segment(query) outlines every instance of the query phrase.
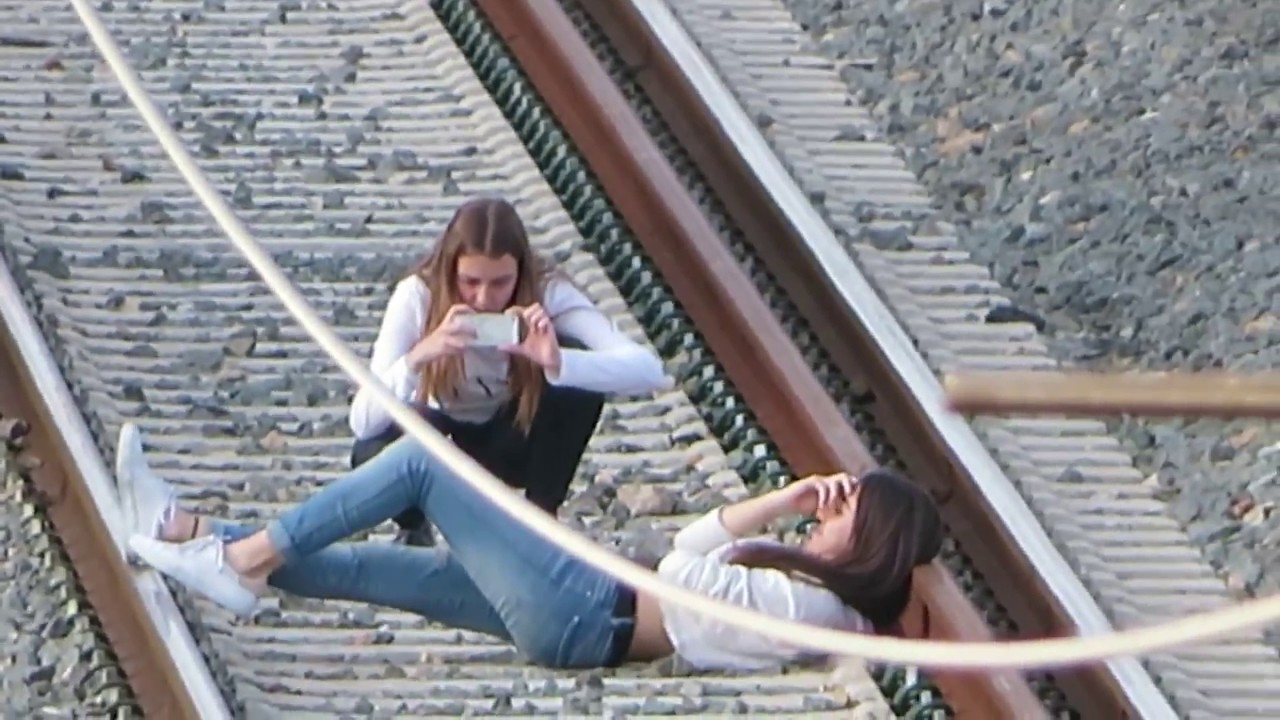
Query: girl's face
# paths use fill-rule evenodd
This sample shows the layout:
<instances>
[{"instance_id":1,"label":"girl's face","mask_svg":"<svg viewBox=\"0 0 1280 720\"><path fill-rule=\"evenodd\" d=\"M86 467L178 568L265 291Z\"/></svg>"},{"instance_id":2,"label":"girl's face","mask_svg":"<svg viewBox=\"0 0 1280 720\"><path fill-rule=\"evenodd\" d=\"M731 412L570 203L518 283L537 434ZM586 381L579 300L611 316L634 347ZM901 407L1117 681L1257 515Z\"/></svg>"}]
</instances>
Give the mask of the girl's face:
<instances>
[{"instance_id":1,"label":"girl's face","mask_svg":"<svg viewBox=\"0 0 1280 720\"><path fill-rule=\"evenodd\" d=\"M495 313L504 311L510 304L514 295L518 278L518 261L509 254L496 258L491 258L481 254L459 256L456 268L456 289L459 299L477 312Z\"/></svg>"},{"instance_id":2,"label":"girl's face","mask_svg":"<svg viewBox=\"0 0 1280 720\"><path fill-rule=\"evenodd\" d=\"M803 545L806 550L820 557L833 560L846 556L854 540L854 524L859 494L856 489L853 494L844 501L832 507L820 509L816 514L818 523L809 534Z\"/></svg>"}]
</instances>

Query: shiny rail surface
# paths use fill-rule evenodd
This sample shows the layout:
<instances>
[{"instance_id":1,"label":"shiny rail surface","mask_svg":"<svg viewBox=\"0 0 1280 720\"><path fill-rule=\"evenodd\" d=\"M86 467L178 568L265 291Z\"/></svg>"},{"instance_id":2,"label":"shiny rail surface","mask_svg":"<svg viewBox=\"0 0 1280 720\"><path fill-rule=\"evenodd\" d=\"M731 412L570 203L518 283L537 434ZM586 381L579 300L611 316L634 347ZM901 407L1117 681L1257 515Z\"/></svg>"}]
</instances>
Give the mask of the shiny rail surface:
<instances>
[{"instance_id":1,"label":"shiny rail surface","mask_svg":"<svg viewBox=\"0 0 1280 720\"><path fill-rule=\"evenodd\" d=\"M894 440L915 451L917 476L945 478L958 489L953 502L977 521L976 500L1003 506L1004 530L971 529L967 547L993 584L1005 580L996 597L1006 601L1025 633L1054 634L1149 623L1231 603L1222 582L1216 579L1102 423L1088 420L979 418L967 427L943 410L936 374L963 368L994 370L1052 366L1034 326L1000 322L992 309L1008 303L985 269L973 265L949 228L933 219L929 199L890 147L878 142L875 122L849 98L834 66L805 49L807 40L777 0L686 0L672 3L584 4L617 45L630 48L629 64L716 189L757 234L748 238L771 269L791 268L779 278L843 371L880 395L878 414ZM1135 717L1272 717L1280 712L1280 698L1273 691L1280 664L1256 632L1242 637L1162 654L1141 663L1129 661L1057 675L1074 699L1094 699L1107 717L1124 704Z\"/></svg>"},{"instance_id":2,"label":"shiny rail surface","mask_svg":"<svg viewBox=\"0 0 1280 720\"><path fill-rule=\"evenodd\" d=\"M38 41L0 54L5 152L0 194L4 257L22 297L5 303L6 312L40 325L40 337L23 341L46 359L42 398L64 443L76 443L80 473L102 517L118 568L122 528L105 467L121 421L142 425L153 464L202 508L254 523L341 473L350 441L344 418L350 389L211 226L86 42L71 11L61 2L0 3ZM248 0L234 3L104 2L101 10L154 94L264 244L348 341L367 348L394 273L419 254L463 195L499 192L516 200L539 248L552 253L624 330L643 339L639 324L522 146L426 3L365 0L333 6ZM152 572L129 575L142 602L171 604L138 612L168 635L190 631L196 680L173 671L154 676L173 695L184 687L202 717L363 714L455 717L460 714L766 714L891 716L887 705L861 667L845 666L837 677L815 667L723 676L694 674L672 662L585 676L526 668L503 643L430 625L409 614L339 602L274 599L248 624L199 599L170 595ZM746 488L736 468L757 458L730 459L684 391L610 403L577 484L566 519L607 543L655 528L660 537L718 499L742 496ZM620 512L614 495L634 494L637 479L651 491L649 511ZM673 373L684 374L683 354L665 353ZM165 709L159 717L194 716Z\"/></svg>"}]
</instances>

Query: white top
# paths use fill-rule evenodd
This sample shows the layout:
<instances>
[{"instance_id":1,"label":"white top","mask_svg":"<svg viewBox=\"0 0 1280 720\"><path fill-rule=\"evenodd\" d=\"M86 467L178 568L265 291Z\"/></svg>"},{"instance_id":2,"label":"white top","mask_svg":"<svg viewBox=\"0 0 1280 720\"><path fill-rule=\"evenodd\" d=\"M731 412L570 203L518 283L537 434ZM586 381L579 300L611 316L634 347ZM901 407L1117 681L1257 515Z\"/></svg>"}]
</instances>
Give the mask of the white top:
<instances>
[{"instance_id":1,"label":"white top","mask_svg":"<svg viewBox=\"0 0 1280 720\"><path fill-rule=\"evenodd\" d=\"M659 357L619 332L585 295L564 279L554 278L547 283L542 304L557 332L580 340L589 350L561 349L561 366L558 378L547 380L550 384L616 394L642 394L671 387ZM388 302L370 362L370 370L397 398L407 402L417 398L421 373L411 370L405 356L423 336L431 295L424 281L416 275L398 282ZM490 419L509 398L508 375L508 354L495 348L471 348L462 353L465 377L457 398L444 402L432 397L428 402L458 420L478 423ZM373 437L392 425L393 419L363 390L356 392L349 413L349 426L358 440Z\"/></svg>"},{"instance_id":2,"label":"white top","mask_svg":"<svg viewBox=\"0 0 1280 720\"><path fill-rule=\"evenodd\" d=\"M660 563L657 571L660 576L687 589L777 618L852 632L873 632L872 624L826 589L796 580L779 570L750 568L725 562L722 558L739 543L779 543L768 537L738 539L722 525L718 508L695 521L675 535L673 549ZM821 657L803 649L786 645L770 638L741 630L706 615L660 601L666 632L676 652L696 668L757 670L803 659Z\"/></svg>"}]
</instances>

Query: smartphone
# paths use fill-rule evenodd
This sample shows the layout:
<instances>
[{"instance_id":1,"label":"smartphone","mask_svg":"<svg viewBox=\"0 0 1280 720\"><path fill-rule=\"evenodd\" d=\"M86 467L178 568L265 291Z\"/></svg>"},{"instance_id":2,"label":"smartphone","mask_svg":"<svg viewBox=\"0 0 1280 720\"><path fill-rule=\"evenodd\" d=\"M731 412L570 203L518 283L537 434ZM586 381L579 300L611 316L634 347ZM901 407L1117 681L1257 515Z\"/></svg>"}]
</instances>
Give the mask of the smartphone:
<instances>
[{"instance_id":1,"label":"smartphone","mask_svg":"<svg viewBox=\"0 0 1280 720\"><path fill-rule=\"evenodd\" d=\"M497 347L505 345L519 344L519 320L517 316L498 313L476 313L463 316L469 325L475 333L475 337L471 342L472 346L485 347Z\"/></svg>"}]
</instances>

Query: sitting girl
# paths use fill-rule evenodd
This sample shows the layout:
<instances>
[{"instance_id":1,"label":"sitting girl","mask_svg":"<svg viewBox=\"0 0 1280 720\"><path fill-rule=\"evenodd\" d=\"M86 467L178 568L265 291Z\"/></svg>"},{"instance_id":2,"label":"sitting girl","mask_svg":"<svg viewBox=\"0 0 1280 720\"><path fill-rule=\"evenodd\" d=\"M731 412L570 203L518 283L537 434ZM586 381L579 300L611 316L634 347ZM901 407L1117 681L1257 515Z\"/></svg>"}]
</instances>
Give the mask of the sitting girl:
<instances>
[{"instance_id":1,"label":"sitting girl","mask_svg":"<svg viewBox=\"0 0 1280 720\"><path fill-rule=\"evenodd\" d=\"M534 253L515 207L501 199L479 198L466 201L457 210L430 254L394 287L373 350L369 368L396 397L417 406L423 417L484 467L511 487L524 488L530 501L553 515L561 504L602 411L606 393L639 394L670 387L661 362L655 354L624 336L564 275ZM352 468L359 467L401 436L401 428L361 389L353 398L348 421L355 438L351 456ZM518 315L526 333L520 342L498 347L477 346L467 321L474 313L509 313ZM406 544L429 545L432 539L426 520L415 506L395 518Z\"/></svg>"},{"instance_id":2,"label":"sitting girl","mask_svg":"<svg viewBox=\"0 0 1280 720\"><path fill-rule=\"evenodd\" d=\"M753 669L810 656L805 652L638 592L561 550L521 524L512 521L411 438L402 438L359 468L260 528L245 527L179 510L175 489L148 469L137 427L124 425L117 449L116 472L131 525L130 548L149 565L233 612L250 616L267 586L302 596L366 602L413 612L443 625L484 633L512 643L531 662L551 668L615 667L629 661L647 661L677 653L695 667L706 669ZM713 510L680 531L657 573L677 585L779 618L847 631L894 633L909 599L913 569L938 555L943 537L938 509L924 490L888 471L878 469L856 480L846 475L812 476L770 493ZM413 506L433 518L448 547L421 548L383 542L337 543ZM818 525L798 548L767 539L740 540L785 514L817 515Z\"/></svg>"}]
</instances>

